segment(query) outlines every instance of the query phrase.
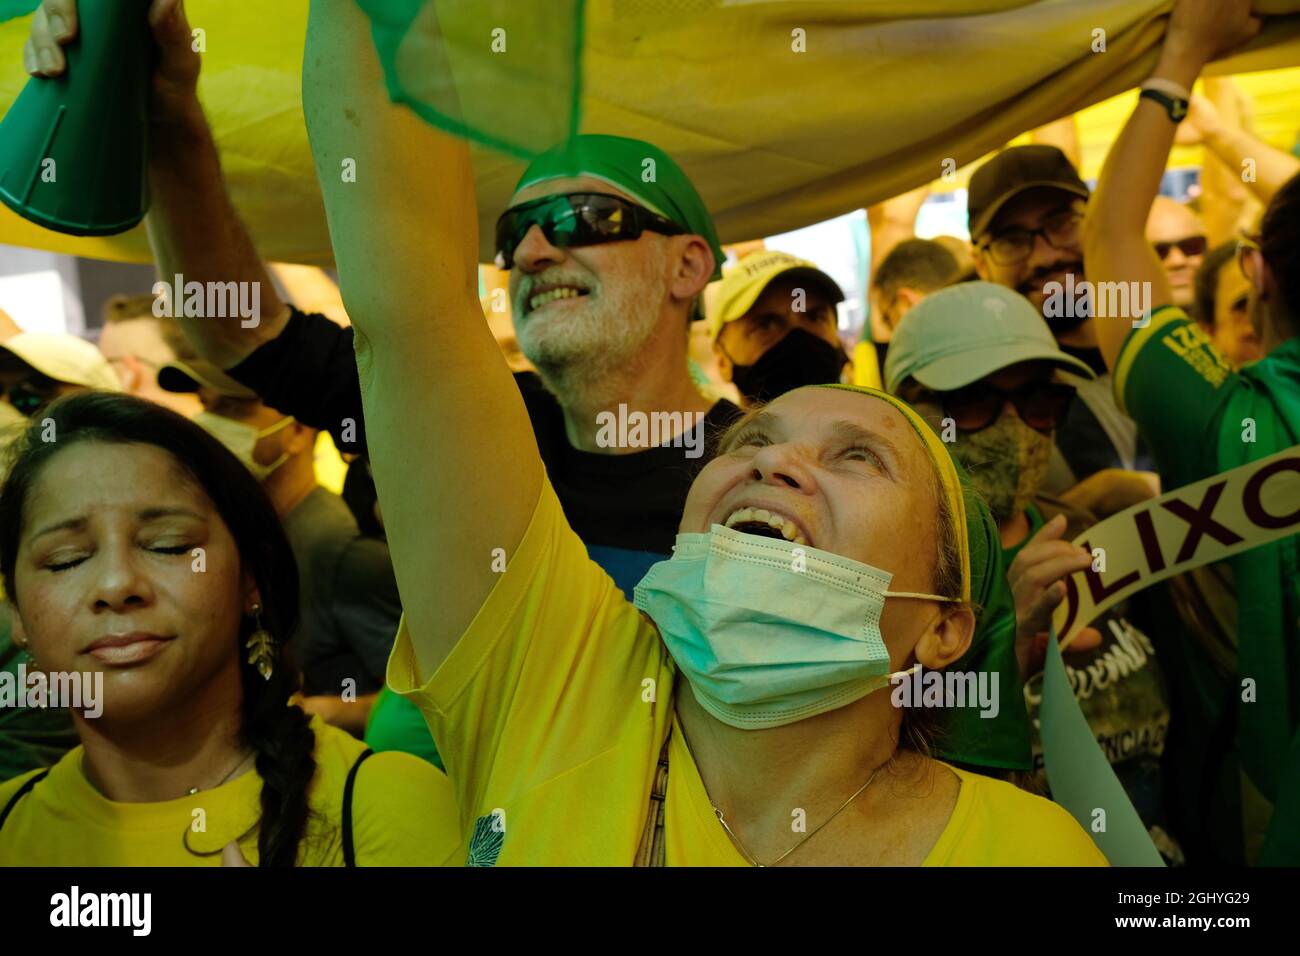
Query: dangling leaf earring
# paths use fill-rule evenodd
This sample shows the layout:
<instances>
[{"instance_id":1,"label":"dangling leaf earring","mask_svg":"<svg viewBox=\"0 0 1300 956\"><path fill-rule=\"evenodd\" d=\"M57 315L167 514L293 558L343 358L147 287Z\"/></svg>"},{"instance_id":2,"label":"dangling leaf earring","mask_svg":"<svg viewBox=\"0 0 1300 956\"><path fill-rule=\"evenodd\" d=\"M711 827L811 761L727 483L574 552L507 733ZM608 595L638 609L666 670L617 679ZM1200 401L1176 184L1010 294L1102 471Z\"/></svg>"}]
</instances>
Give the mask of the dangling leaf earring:
<instances>
[{"instance_id":1,"label":"dangling leaf earring","mask_svg":"<svg viewBox=\"0 0 1300 956\"><path fill-rule=\"evenodd\" d=\"M247 663L254 665L265 681L272 677L275 654L275 641L272 635L264 628L261 617L261 603L255 603L252 609L255 619L255 630L248 638L245 645L249 652Z\"/></svg>"}]
</instances>

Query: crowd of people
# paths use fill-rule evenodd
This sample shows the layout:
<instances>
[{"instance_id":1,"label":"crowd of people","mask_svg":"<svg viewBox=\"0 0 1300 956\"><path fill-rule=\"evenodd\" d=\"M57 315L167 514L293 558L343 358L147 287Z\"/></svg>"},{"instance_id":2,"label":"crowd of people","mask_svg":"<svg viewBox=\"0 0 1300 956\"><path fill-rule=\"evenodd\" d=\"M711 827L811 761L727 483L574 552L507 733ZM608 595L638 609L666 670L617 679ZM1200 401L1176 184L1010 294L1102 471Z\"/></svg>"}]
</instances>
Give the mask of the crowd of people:
<instances>
[{"instance_id":1,"label":"crowd of people","mask_svg":"<svg viewBox=\"0 0 1300 956\"><path fill-rule=\"evenodd\" d=\"M1300 445L1300 161L1236 128L1192 89L1203 67L1256 29L1246 0L1178 0L1158 60L1093 189L1057 145L1012 145L983 162L969 181L969 242L902 235L878 250L870 281L875 340L848 351L836 319L843 288L814 262L762 247L728 261L706 204L675 160L650 142L585 134L533 159L495 225L496 267L508 271L513 338L531 370L508 366L480 305L476 198L468 147L389 102L363 13L354 4L312 5L302 95L349 326L282 298L230 199L197 90L199 62L180 3L154 0L150 17L159 51L151 108L149 237L159 274L260 289L260 321L158 312L152 295L113 298L98 342L6 329L0 342L0 427L10 448L0 495L1 667L102 679L102 709L0 708L0 863L46 865L1106 865L1088 830L1052 798L1039 722L1053 614L1095 555L1072 543L1101 520L1167 491ZM1172 865L1300 863L1300 542L1294 535L1177 576L1107 608L1062 650L1067 679L1090 729L1161 856ZM1213 234L1196 209L1158 193L1175 136L1191 136L1228 167L1252 156L1259 220L1233 239ZM77 29L74 0L46 0L34 19L27 64L39 76L58 76ZM895 692L924 672L975 674L995 697L934 707ZM1084 283L1135 289L1124 315L1060 294ZM317 482L322 432L349 464L340 494ZM689 348L696 323L707 329L717 380L703 389ZM1246 702L1241 680L1266 678L1271 696ZM367 174L340 181L343 156Z\"/></svg>"}]
</instances>

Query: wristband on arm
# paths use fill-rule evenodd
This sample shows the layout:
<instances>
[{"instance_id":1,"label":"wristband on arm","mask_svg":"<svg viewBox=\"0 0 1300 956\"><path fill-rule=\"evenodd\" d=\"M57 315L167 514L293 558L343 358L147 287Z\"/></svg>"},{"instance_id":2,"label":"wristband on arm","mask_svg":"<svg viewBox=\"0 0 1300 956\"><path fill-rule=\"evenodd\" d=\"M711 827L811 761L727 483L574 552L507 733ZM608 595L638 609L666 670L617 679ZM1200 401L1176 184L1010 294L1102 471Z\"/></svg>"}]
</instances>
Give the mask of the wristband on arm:
<instances>
[{"instance_id":1,"label":"wristband on arm","mask_svg":"<svg viewBox=\"0 0 1300 956\"><path fill-rule=\"evenodd\" d=\"M1139 98L1150 99L1162 106L1173 123L1179 123L1188 115L1190 92L1178 84L1171 81L1152 77L1142 84Z\"/></svg>"}]
</instances>

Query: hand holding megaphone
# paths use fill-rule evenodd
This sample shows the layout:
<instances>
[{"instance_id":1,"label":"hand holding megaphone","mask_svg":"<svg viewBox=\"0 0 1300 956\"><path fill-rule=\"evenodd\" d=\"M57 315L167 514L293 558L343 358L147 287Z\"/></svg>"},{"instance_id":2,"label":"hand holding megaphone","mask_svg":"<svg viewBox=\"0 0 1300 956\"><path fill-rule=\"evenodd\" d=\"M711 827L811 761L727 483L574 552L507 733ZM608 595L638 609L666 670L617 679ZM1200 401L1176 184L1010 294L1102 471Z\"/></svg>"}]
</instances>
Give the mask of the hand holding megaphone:
<instances>
[{"instance_id":1,"label":"hand holding megaphone","mask_svg":"<svg viewBox=\"0 0 1300 956\"><path fill-rule=\"evenodd\" d=\"M153 79L153 98L151 118L157 120L178 108L187 108L194 99L200 67L200 55L193 49L192 34L181 0L148 0L147 21L158 49L158 60ZM31 32L24 49L24 67L31 76L50 77L63 75L68 65L63 47L77 39L79 33L78 0L44 0L33 16ZM80 0L91 3L97 0Z\"/></svg>"},{"instance_id":2,"label":"hand holding megaphone","mask_svg":"<svg viewBox=\"0 0 1300 956\"><path fill-rule=\"evenodd\" d=\"M45 0L33 15L30 35L24 49L24 67L33 76L5 117L0 132L0 200L23 216L50 229L81 235L104 235L125 231L140 222L148 206L147 157L150 125L166 124L197 109L196 87L201 63L180 0Z\"/></svg>"}]
</instances>

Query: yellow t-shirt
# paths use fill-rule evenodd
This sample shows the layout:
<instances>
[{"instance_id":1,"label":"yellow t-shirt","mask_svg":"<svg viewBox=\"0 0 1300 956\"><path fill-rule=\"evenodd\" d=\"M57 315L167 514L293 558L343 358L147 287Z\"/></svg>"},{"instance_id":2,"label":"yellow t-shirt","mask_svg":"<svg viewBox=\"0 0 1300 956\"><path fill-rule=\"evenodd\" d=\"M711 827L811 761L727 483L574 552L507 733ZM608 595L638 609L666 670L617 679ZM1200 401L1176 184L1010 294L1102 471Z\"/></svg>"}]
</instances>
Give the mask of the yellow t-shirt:
<instances>
[{"instance_id":1,"label":"yellow t-shirt","mask_svg":"<svg viewBox=\"0 0 1300 956\"><path fill-rule=\"evenodd\" d=\"M642 834L657 757L672 724L675 669L657 631L589 558L582 543L570 529L548 481L524 537L481 610L436 674L427 681L420 677L404 620L389 663L388 684L419 706L429 722L453 787L472 864L627 865L633 861ZM1105 865L1105 860L1079 825L1062 808L1007 784L954 769L961 782L958 804L925 865ZM671 737L665 827L667 865L745 865L716 818L683 735L677 729Z\"/></svg>"},{"instance_id":2,"label":"yellow t-shirt","mask_svg":"<svg viewBox=\"0 0 1300 956\"><path fill-rule=\"evenodd\" d=\"M65 755L40 782L19 799L0 832L0 866L220 866L222 847L238 837L243 856L255 866L258 860L256 830L245 836L260 815L261 778L252 770L219 787L174 800L148 803L121 803L108 800L92 787L81 771L82 747L76 747ZM353 842L358 866L458 865L464 858L448 779L427 762L401 752L375 753L360 766L355 780L352 806ZM366 746L343 731L312 718L317 768L309 789L311 815L298 853L303 866L342 866L341 814L346 775ZM33 772L0 784L1 809Z\"/></svg>"}]
</instances>

